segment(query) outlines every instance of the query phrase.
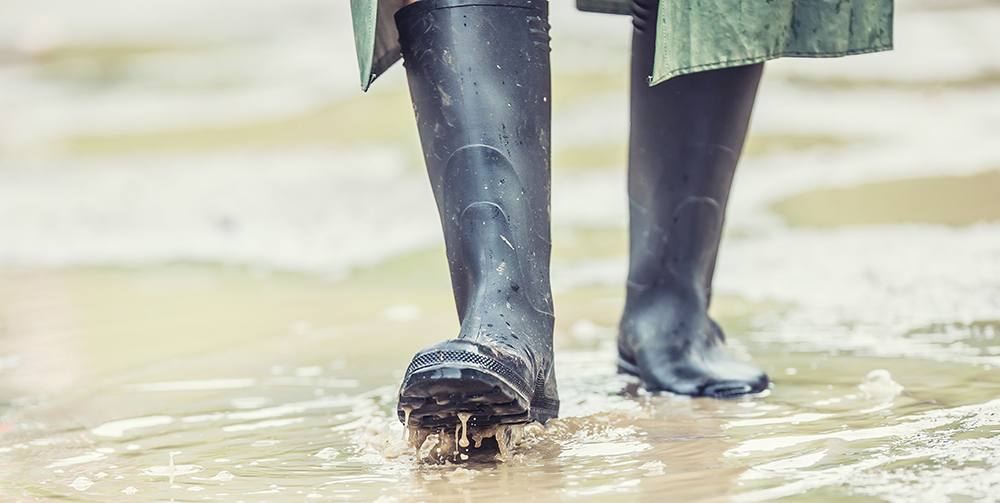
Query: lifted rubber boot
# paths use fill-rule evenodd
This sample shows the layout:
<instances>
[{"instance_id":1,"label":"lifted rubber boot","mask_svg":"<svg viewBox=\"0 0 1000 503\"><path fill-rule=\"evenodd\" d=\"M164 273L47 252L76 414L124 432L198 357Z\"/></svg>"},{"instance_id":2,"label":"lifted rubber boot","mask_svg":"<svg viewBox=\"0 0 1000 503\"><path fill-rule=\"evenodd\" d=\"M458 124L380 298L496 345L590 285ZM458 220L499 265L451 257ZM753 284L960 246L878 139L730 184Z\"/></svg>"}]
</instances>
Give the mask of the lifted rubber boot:
<instances>
[{"instance_id":1,"label":"lifted rubber boot","mask_svg":"<svg viewBox=\"0 0 1000 503\"><path fill-rule=\"evenodd\" d=\"M550 88L547 4L544 0L422 0L398 10L396 21L425 160L442 222L451 276L461 327L457 339L439 342L417 353L407 370L398 397L398 415L407 427L433 428L457 423L459 414L471 414L467 424L478 427L549 420L559 412L552 354L553 312L549 282Z\"/></svg>"},{"instance_id":2,"label":"lifted rubber boot","mask_svg":"<svg viewBox=\"0 0 1000 503\"><path fill-rule=\"evenodd\" d=\"M738 360L726 349L722 330L708 315L712 279L729 190L746 133L763 64L756 64L678 76L652 87L647 84L653 65L658 0L633 0L634 29L631 66L631 123L629 157L630 232L630 264L626 304L619 333L619 372L638 376L648 391L666 391L691 396L732 397L764 391L769 379L758 367Z\"/></svg>"}]
</instances>

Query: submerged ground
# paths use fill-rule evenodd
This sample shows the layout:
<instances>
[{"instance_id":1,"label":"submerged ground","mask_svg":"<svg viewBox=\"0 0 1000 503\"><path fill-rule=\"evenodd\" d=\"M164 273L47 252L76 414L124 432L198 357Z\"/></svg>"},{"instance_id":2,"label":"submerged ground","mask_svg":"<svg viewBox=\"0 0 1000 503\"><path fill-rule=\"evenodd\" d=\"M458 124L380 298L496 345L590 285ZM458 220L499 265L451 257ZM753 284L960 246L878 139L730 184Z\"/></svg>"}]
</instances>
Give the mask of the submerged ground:
<instances>
[{"instance_id":1,"label":"submerged ground","mask_svg":"<svg viewBox=\"0 0 1000 503\"><path fill-rule=\"evenodd\" d=\"M395 67L364 96L357 88L346 2L290 1L103 2L5 2L0 32L0 496L2 501L601 501L787 500L994 501L1000 498L1000 201L1000 35L1000 7L989 1L899 0L895 52L833 61L783 61L767 64L750 138L734 188L712 306L735 352L765 368L775 383L766 396L734 402L645 395L615 375L614 328L623 303L626 207L624 192L628 18L576 13L570 6L553 2L554 129L553 260L561 415L544 429L530 429L513 458L501 463L479 456L458 464L421 464L411 455L385 456L403 433L394 416L396 387L413 352L457 330L435 210L422 169L402 71Z\"/></svg>"}]
</instances>

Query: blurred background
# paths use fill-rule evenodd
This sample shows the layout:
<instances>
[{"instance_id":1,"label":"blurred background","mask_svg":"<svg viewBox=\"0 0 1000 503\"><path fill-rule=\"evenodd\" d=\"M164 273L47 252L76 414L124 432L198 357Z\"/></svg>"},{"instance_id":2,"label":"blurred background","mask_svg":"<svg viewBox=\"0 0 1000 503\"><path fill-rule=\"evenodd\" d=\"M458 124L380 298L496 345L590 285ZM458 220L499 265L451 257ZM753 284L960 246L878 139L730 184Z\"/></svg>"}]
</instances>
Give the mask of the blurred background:
<instances>
[{"instance_id":1,"label":"blurred background","mask_svg":"<svg viewBox=\"0 0 1000 503\"><path fill-rule=\"evenodd\" d=\"M57 485L67 494L130 489L99 480L113 470L93 463L129 451L150 485L174 449L218 461L222 445L251 456L274 437L241 437L238 416L204 430L182 429L180 419L341 394L351 400L308 407L302 421L271 425L287 445L328 426L391 415L396 383L413 352L457 328L436 209L424 173L403 70L398 65L361 93L347 1L305 0L90 0L0 0L0 355L1 452L34 471L15 486L29 500ZM1000 2L993 0L897 0L895 51L833 60L781 60L767 63L748 140L735 182L716 279L713 313L727 329L736 352L764 366L777 383L768 417L815 410L815 393L849 393L873 368L888 368L923 407L857 420L865 427L906 420L941 405L970 406L996 397L1000 348L991 341L1000 321L1000 26ZM553 86L553 279L558 317L557 345L567 353L564 390L595 408L632 407L587 395L589 375L612 376L614 330L624 297L627 209L625 186L630 18L577 12L569 0L551 2ZM857 468L834 482L777 471L757 478L748 498L773 497L848 485L847 493L891 499L926 493L940 475L951 482L969 475L934 472L920 481L904 471L884 492L866 457L835 460ZM361 486L357 499L372 499L406 478L392 463L352 457L350 474L390 470L396 477ZM120 426L155 429L100 445L100 425L133 418L170 417ZM1000 482L993 457L977 481L948 490L974 497ZM344 456L363 448L345 429L323 434ZM833 414L810 433L838 427L845 419ZM280 471L260 472L256 483L265 487Z\"/></svg>"}]
</instances>

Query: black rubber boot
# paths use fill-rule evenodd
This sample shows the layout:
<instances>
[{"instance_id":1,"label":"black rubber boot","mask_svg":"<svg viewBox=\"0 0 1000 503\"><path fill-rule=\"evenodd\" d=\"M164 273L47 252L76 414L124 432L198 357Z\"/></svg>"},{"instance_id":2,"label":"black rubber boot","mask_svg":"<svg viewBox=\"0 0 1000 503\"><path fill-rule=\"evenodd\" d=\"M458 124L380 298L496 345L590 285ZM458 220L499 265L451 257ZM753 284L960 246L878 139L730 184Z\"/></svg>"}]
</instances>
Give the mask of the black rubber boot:
<instances>
[{"instance_id":1,"label":"black rubber boot","mask_svg":"<svg viewBox=\"0 0 1000 503\"><path fill-rule=\"evenodd\" d=\"M631 66L631 122L629 159L630 233L630 263L626 305L620 326L619 345L619 372L640 376L645 389L695 396L732 397L759 392L767 388L768 378L758 367L738 360L726 349L722 330L707 314L712 280L730 186L745 137L763 64L749 65L678 76L652 87L647 84L653 65L658 0L633 0L634 29Z\"/></svg>"},{"instance_id":2,"label":"black rubber boot","mask_svg":"<svg viewBox=\"0 0 1000 503\"><path fill-rule=\"evenodd\" d=\"M547 10L546 0L421 0L397 11L396 21L426 164L441 217L461 329L456 339L439 342L417 353L407 370L397 399L399 418L410 427L432 427L454 424L459 413L471 413L470 426L485 426L547 420L557 415L558 403L552 356L553 311L549 281L550 115L550 85Z\"/></svg>"}]
</instances>

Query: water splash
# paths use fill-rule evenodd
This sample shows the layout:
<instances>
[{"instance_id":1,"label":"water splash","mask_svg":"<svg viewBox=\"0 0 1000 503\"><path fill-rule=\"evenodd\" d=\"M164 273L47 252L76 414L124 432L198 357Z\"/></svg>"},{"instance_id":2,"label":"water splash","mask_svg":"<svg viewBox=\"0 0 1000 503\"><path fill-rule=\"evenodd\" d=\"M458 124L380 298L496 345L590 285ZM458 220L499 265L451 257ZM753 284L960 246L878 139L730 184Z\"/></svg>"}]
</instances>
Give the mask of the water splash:
<instances>
[{"instance_id":1,"label":"water splash","mask_svg":"<svg viewBox=\"0 0 1000 503\"><path fill-rule=\"evenodd\" d=\"M858 387L863 393L866 399L882 401L890 401L902 393L904 387L893 380L889 371L882 369L876 369L868 373Z\"/></svg>"}]
</instances>

